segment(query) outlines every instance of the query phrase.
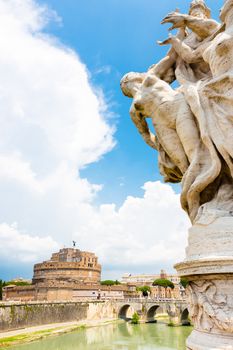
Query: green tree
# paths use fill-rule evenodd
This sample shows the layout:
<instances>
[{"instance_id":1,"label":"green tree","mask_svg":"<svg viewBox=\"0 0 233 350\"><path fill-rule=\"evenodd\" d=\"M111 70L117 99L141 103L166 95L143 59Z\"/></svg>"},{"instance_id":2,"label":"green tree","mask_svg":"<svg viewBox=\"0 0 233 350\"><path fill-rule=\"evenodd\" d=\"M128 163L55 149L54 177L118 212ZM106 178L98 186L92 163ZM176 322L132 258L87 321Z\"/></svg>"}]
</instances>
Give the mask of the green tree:
<instances>
[{"instance_id":1,"label":"green tree","mask_svg":"<svg viewBox=\"0 0 233 350\"><path fill-rule=\"evenodd\" d=\"M122 284L117 280L103 280L105 281L101 281L101 285L103 285L110 286Z\"/></svg>"},{"instance_id":2,"label":"green tree","mask_svg":"<svg viewBox=\"0 0 233 350\"><path fill-rule=\"evenodd\" d=\"M174 283L167 279L157 279L153 282L153 286L160 286L165 288L165 289L169 287L169 288L174 289L175 285L174 287Z\"/></svg>"},{"instance_id":3,"label":"green tree","mask_svg":"<svg viewBox=\"0 0 233 350\"><path fill-rule=\"evenodd\" d=\"M139 316L137 312L135 312L132 316L131 323L134 324L138 324L139 322Z\"/></svg>"},{"instance_id":4,"label":"green tree","mask_svg":"<svg viewBox=\"0 0 233 350\"><path fill-rule=\"evenodd\" d=\"M2 300L2 290L3 286L3 282L0 278L0 300Z\"/></svg>"},{"instance_id":5,"label":"green tree","mask_svg":"<svg viewBox=\"0 0 233 350\"><path fill-rule=\"evenodd\" d=\"M145 298L146 295L147 297L150 292L151 292L151 288L148 286L140 286L142 287L137 287L136 290L140 292L142 292L142 293Z\"/></svg>"},{"instance_id":6,"label":"green tree","mask_svg":"<svg viewBox=\"0 0 233 350\"><path fill-rule=\"evenodd\" d=\"M187 287L189 283L187 279L185 278L181 278L180 283L185 289Z\"/></svg>"},{"instance_id":7,"label":"green tree","mask_svg":"<svg viewBox=\"0 0 233 350\"><path fill-rule=\"evenodd\" d=\"M12 281L3 282L4 285L3 286L13 285L20 286L26 286L31 285L31 283L24 281L18 281L10 280Z\"/></svg>"}]
</instances>

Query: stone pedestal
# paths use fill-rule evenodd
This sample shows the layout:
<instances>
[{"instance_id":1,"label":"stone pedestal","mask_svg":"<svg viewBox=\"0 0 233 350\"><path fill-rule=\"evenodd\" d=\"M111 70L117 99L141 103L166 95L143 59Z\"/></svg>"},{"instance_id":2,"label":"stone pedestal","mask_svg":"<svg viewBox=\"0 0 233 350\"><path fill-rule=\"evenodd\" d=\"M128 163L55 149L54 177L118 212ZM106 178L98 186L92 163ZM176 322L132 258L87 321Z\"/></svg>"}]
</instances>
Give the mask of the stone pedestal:
<instances>
[{"instance_id":1,"label":"stone pedestal","mask_svg":"<svg viewBox=\"0 0 233 350\"><path fill-rule=\"evenodd\" d=\"M175 266L180 276L188 279L189 285L187 288L187 292L190 315L193 321L195 329L187 340L187 350L233 350L233 218L232 213L214 210L204 213L189 231L189 239L188 246L186 250L186 258L184 262L180 263Z\"/></svg>"}]
</instances>

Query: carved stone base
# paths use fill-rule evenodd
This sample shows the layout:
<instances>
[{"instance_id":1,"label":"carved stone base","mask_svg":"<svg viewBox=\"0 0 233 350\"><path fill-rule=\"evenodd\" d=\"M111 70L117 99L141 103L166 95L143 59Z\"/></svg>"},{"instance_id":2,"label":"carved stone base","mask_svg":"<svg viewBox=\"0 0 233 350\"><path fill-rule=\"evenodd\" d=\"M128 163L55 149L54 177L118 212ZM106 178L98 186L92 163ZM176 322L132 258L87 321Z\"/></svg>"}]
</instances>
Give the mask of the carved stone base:
<instances>
[{"instance_id":1,"label":"carved stone base","mask_svg":"<svg viewBox=\"0 0 233 350\"><path fill-rule=\"evenodd\" d=\"M184 262L175 266L180 276L188 279L190 285L186 288L190 315L193 321L195 329L187 340L187 350L233 350L233 216L221 216L207 215L205 212L205 217L203 217L189 230L189 245L186 251L187 256Z\"/></svg>"},{"instance_id":2,"label":"carved stone base","mask_svg":"<svg viewBox=\"0 0 233 350\"><path fill-rule=\"evenodd\" d=\"M209 334L198 331L193 331L190 337L188 338L187 343L187 350L232 350L233 348L232 339L232 335L228 336L218 335Z\"/></svg>"}]
</instances>

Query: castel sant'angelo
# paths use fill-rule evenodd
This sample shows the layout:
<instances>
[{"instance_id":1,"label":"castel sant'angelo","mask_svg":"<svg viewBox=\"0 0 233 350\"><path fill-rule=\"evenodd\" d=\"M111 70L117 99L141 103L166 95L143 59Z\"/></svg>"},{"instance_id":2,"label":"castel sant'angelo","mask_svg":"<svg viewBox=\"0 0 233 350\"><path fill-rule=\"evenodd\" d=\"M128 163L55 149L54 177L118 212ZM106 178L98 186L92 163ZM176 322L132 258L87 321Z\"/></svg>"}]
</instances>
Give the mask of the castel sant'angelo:
<instances>
[{"instance_id":1,"label":"castel sant'angelo","mask_svg":"<svg viewBox=\"0 0 233 350\"><path fill-rule=\"evenodd\" d=\"M51 259L34 265L34 273L31 285L23 286L9 285L3 288L3 300L8 301L49 301L82 300L86 298L90 299L109 298L121 298L125 296L132 296L135 291L135 287L124 285L105 286L101 284L101 266L98 262L98 258L94 253L82 251L74 247L72 248L62 248L59 252L52 254Z\"/></svg>"},{"instance_id":2,"label":"castel sant'angelo","mask_svg":"<svg viewBox=\"0 0 233 350\"><path fill-rule=\"evenodd\" d=\"M98 262L98 258L93 253L81 251L79 249L71 248L65 248L56 253L52 254L51 260L45 262L34 265L34 269L33 284L37 285L42 283L46 283L65 286L64 285L72 283L77 284L96 284L100 282L101 276L101 266Z\"/></svg>"},{"instance_id":3,"label":"castel sant'angelo","mask_svg":"<svg viewBox=\"0 0 233 350\"><path fill-rule=\"evenodd\" d=\"M92 289L98 290L100 285L101 273L101 266L98 262L98 259L94 253L87 252L74 248L62 248L59 252L52 254L51 259L34 265L34 273L32 281L32 285L26 286L9 286L4 289L3 296L5 300L71 300L79 296L80 291Z\"/></svg>"},{"instance_id":4,"label":"castel sant'angelo","mask_svg":"<svg viewBox=\"0 0 233 350\"><path fill-rule=\"evenodd\" d=\"M110 285L101 284L101 266L98 262L97 256L93 253L79 250L74 247L60 249L59 252L53 253L50 260L35 264L32 284L24 286L19 286L12 284L3 288L3 301L20 301L24 302L33 301L46 301L50 302L87 300L94 299L121 299L138 297L137 286L150 285L151 291L151 297L174 298L181 298L179 280L176 275L175 287L174 290L161 288L152 285L153 280L157 278L168 278L174 281L174 276L153 275L151 276L141 275L138 281L135 275L128 279L122 278L122 284Z\"/></svg>"}]
</instances>

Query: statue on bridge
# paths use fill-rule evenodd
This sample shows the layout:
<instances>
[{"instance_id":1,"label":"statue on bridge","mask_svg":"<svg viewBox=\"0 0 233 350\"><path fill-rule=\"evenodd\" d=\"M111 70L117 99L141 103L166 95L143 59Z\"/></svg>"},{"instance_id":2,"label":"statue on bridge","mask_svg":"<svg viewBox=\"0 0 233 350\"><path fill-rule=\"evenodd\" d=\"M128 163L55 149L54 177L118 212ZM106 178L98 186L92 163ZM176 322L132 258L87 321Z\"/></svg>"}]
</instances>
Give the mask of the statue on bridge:
<instances>
[{"instance_id":1,"label":"statue on bridge","mask_svg":"<svg viewBox=\"0 0 233 350\"><path fill-rule=\"evenodd\" d=\"M211 282L216 290L215 303L223 293L225 300L230 300L228 295L233 286L233 158L233 0L226 0L220 14L221 24L210 18L210 11L203 0L195 0L191 2L189 14L182 14L177 11L170 13L163 19L162 23L172 23L171 29L178 29L177 34L158 44L171 46L165 58L150 67L147 72L142 73L130 72L121 79L121 88L124 94L133 99L130 114L132 120L147 144L158 152L159 169L166 182L176 183L181 181L181 206L188 214L193 225L191 229L186 261L176 266L181 275L188 277L190 281L189 293L197 287L192 276L197 275L201 283L205 284L207 276L213 275ZM233 349L233 306L231 302L226 319L221 322L226 325L222 339L229 339ZM209 350L207 337L201 335L195 346L196 338L193 334L188 342L189 348L195 350L202 340L205 348ZM225 284L225 290L220 287L223 273L231 273ZM214 328L212 342L218 344L219 338ZM150 130L146 118L152 118L154 133ZM176 89L172 88L171 83L176 80L179 85ZM198 325L195 332L202 331ZM218 313L222 310L220 302ZM203 287L203 299L206 292ZM203 307L197 302L196 307ZM227 313L220 313L223 318ZM220 346L215 349L226 349ZM223 330L219 329L222 335Z\"/></svg>"}]
</instances>

